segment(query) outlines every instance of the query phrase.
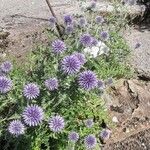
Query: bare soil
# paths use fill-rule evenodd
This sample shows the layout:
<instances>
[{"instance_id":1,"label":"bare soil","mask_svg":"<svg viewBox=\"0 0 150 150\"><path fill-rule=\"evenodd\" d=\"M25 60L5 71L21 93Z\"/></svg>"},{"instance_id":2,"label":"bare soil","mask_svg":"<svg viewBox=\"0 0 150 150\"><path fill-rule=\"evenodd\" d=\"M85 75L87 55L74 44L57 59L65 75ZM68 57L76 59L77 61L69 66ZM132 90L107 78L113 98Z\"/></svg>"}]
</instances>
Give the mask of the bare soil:
<instances>
[{"instance_id":1,"label":"bare soil","mask_svg":"<svg viewBox=\"0 0 150 150\"><path fill-rule=\"evenodd\" d=\"M119 121L115 123L115 127L112 131L112 135L110 139L107 142L103 149L106 150L149 150L150 148L150 115L149 117L150 111L150 84L148 83L137 80L123 80L123 79L118 81L115 85L111 87L110 92L112 94L105 94L104 98L108 106L110 113L110 115L113 119L114 115L117 119Z\"/></svg>"}]
</instances>

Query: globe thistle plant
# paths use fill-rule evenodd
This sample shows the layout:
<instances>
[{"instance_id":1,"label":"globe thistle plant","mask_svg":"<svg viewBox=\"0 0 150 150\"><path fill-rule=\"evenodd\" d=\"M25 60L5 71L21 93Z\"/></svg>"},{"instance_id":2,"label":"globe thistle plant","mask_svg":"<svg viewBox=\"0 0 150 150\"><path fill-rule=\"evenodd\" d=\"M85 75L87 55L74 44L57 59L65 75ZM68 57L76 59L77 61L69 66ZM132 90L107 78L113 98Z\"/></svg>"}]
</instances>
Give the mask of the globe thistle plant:
<instances>
[{"instance_id":1,"label":"globe thistle plant","mask_svg":"<svg viewBox=\"0 0 150 150\"><path fill-rule=\"evenodd\" d=\"M97 16L95 19L96 23L98 24L102 24L104 22L104 18L101 16Z\"/></svg>"},{"instance_id":2,"label":"globe thistle plant","mask_svg":"<svg viewBox=\"0 0 150 150\"><path fill-rule=\"evenodd\" d=\"M70 15L65 15L64 18L64 22L67 26L68 25L72 24L73 20L72 16Z\"/></svg>"},{"instance_id":3,"label":"globe thistle plant","mask_svg":"<svg viewBox=\"0 0 150 150\"><path fill-rule=\"evenodd\" d=\"M74 28L73 25L67 25L65 30L66 34L69 34L73 33Z\"/></svg>"},{"instance_id":4,"label":"globe thistle plant","mask_svg":"<svg viewBox=\"0 0 150 150\"><path fill-rule=\"evenodd\" d=\"M100 38L104 41L107 41L109 39L109 35L108 32L104 31L103 30L100 34Z\"/></svg>"},{"instance_id":5,"label":"globe thistle plant","mask_svg":"<svg viewBox=\"0 0 150 150\"><path fill-rule=\"evenodd\" d=\"M135 45L135 49L138 49L141 45L141 43L137 42Z\"/></svg>"},{"instance_id":6,"label":"globe thistle plant","mask_svg":"<svg viewBox=\"0 0 150 150\"><path fill-rule=\"evenodd\" d=\"M58 80L55 78L50 78L46 80L45 83L46 88L50 91L54 91L54 90L58 89Z\"/></svg>"},{"instance_id":7,"label":"globe thistle plant","mask_svg":"<svg viewBox=\"0 0 150 150\"><path fill-rule=\"evenodd\" d=\"M90 5L91 10L92 9L96 8L96 1L93 0Z\"/></svg>"},{"instance_id":8,"label":"globe thistle plant","mask_svg":"<svg viewBox=\"0 0 150 150\"><path fill-rule=\"evenodd\" d=\"M49 127L51 131L56 132L60 132L64 129L65 125L65 123L64 118L58 115L54 116L52 116L49 120Z\"/></svg>"},{"instance_id":9,"label":"globe thistle plant","mask_svg":"<svg viewBox=\"0 0 150 150\"><path fill-rule=\"evenodd\" d=\"M53 28L55 27L56 22L56 18L54 17L50 17L49 21L50 23L50 27Z\"/></svg>"},{"instance_id":10,"label":"globe thistle plant","mask_svg":"<svg viewBox=\"0 0 150 150\"><path fill-rule=\"evenodd\" d=\"M13 85L11 80L8 78L4 76L0 76L0 93L3 94L4 94L10 91L12 87L12 85Z\"/></svg>"},{"instance_id":11,"label":"globe thistle plant","mask_svg":"<svg viewBox=\"0 0 150 150\"><path fill-rule=\"evenodd\" d=\"M103 81L102 80L98 80L97 87L102 90L103 89L105 88L105 85Z\"/></svg>"},{"instance_id":12,"label":"globe thistle plant","mask_svg":"<svg viewBox=\"0 0 150 150\"><path fill-rule=\"evenodd\" d=\"M52 49L53 53L58 54L62 53L66 50L66 46L64 42L58 39L52 42Z\"/></svg>"},{"instance_id":13,"label":"globe thistle plant","mask_svg":"<svg viewBox=\"0 0 150 150\"><path fill-rule=\"evenodd\" d=\"M44 113L42 109L42 108L37 105L32 105L32 104L28 106L24 109L22 116L25 123L26 124L30 126L36 126L40 124L44 118Z\"/></svg>"},{"instance_id":14,"label":"globe thistle plant","mask_svg":"<svg viewBox=\"0 0 150 150\"><path fill-rule=\"evenodd\" d=\"M74 142L74 143L78 141L79 137L79 134L76 132L73 131L69 133L68 137L69 141Z\"/></svg>"},{"instance_id":15,"label":"globe thistle plant","mask_svg":"<svg viewBox=\"0 0 150 150\"><path fill-rule=\"evenodd\" d=\"M76 56L72 55L68 56L67 56L62 60L61 65L61 69L63 72L64 73L70 75L72 75L78 72L79 72L80 68L81 68L81 64L79 60Z\"/></svg>"},{"instance_id":16,"label":"globe thistle plant","mask_svg":"<svg viewBox=\"0 0 150 150\"><path fill-rule=\"evenodd\" d=\"M7 73L9 73L12 69L13 67L11 62L7 61L6 61L2 63L0 67L2 71L2 72Z\"/></svg>"},{"instance_id":17,"label":"globe thistle plant","mask_svg":"<svg viewBox=\"0 0 150 150\"><path fill-rule=\"evenodd\" d=\"M23 95L29 100L30 100L34 99L38 97L40 93L40 89L39 89L38 85L37 85L33 83L28 83L30 84L25 85L23 91Z\"/></svg>"},{"instance_id":18,"label":"globe thistle plant","mask_svg":"<svg viewBox=\"0 0 150 150\"><path fill-rule=\"evenodd\" d=\"M9 125L8 130L11 134L17 136L23 134L24 134L25 130L25 128L21 121L17 120L12 120L14 121L11 121Z\"/></svg>"},{"instance_id":19,"label":"globe thistle plant","mask_svg":"<svg viewBox=\"0 0 150 150\"><path fill-rule=\"evenodd\" d=\"M88 119L84 121L86 126L86 127L91 128L94 124L93 119Z\"/></svg>"},{"instance_id":20,"label":"globe thistle plant","mask_svg":"<svg viewBox=\"0 0 150 150\"><path fill-rule=\"evenodd\" d=\"M92 39L91 35L87 34L83 34L80 38L80 43L85 47L90 47L92 44Z\"/></svg>"},{"instance_id":21,"label":"globe thistle plant","mask_svg":"<svg viewBox=\"0 0 150 150\"><path fill-rule=\"evenodd\" d=\"M109 129L103 129L100 133L100 138L105 141L109 139L111 132Z\"/></svg>"},{"instance_id":22,"label":"globe thistle plant","mask_svg":"<svg viewBox=\"0 0 150 150\"><path fill-rule=\"evenodd\" d=\"M79 85L80 87L86 90L90 90L94 89L97 85L97 77L95 73L89 70L87 71L85 71L79 74L79 80L78 78Z\"/></svg>"},{"instance_id":23,"label":"globe thistle plant","mask_svg":"<svg viewBox=\"0 0 150 150\"><path fill-rule=\"evenodd\" d=\"M89 135L85 137L84 142L86 149L91 149L95 148L96 144L97 144L97 140L95 136L93 135Z\"/></svg>"},{"instance_id":24,"label":"globe thistle plant","mask_svg":"<svg viewBox=\"0 0 150 150\"><path fill-rule=\"evenodd\" d=\"M79 26L81 27L85 27L87 25L87 21L85 17L81 17L79 20Z\"/></svg>"},{"instance_id":25,"label":"globe thistle plant","mask_svg":"<svg viewBox=\"0 0 150 150\"><path fill-rule=\"evenodd\" d=\"M81 65L84 65L86 61L85 55L81 53L75 52L73 55L77 57Z\"/></svg>"},{"instance_id":26,"label":"globe thistle plant","mask_svg":"<svg viewBox=\"0 0 150 150\"><path fill-rule=\"evenodd\" d=\"M98 40L94 37L92 37L92 46L97 46L98 42Z\"/></svg>"}]
</instances>

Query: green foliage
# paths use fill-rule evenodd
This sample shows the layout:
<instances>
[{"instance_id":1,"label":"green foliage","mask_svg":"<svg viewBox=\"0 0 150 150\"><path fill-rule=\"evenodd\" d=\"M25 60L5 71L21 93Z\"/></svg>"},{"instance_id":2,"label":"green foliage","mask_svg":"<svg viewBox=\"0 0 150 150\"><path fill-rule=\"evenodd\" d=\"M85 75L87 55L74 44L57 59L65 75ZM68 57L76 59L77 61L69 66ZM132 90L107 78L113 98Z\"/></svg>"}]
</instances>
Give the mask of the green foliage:
<instances>
[{"instance_id":1,"label":"green foliage","mask_svg":"<svg viewBox=\"0 0 150 150\"><path fill-rule=\"evenodd\" d=\"M68 48L64 54L55 56L52 52L51 47L39 46L33 51L31 52L27 63L22 67L18 67L14 62L14 68L9 77L13 80L13 88L7 95L0 95L0 136L1 134L0 142L3 150L15 149L18 150L65 150L70 147L70 146L76 150L85 150L83 140L86 135L91 134L95 134L97 138L98 142L96 149L100 149L99 132L102 130L100 125L103 118L108 125L110 123L108 114L106 110L104 101L101 98L101 91L97 89L90 91L85 91L79 88L77 82L77 74L73 76L67 76L61 73L60 68L60 62L64 56L71 54L76 51L84 53L84 48L79 43L80 36L84 33L88 33L100 40L99 37L99 32L104 30L104 29L108 31L110 35L110 39L104 43L111 49L108 55L103 54L92 59L88 54L85 54L87 61L81 71L90 69L96 73L99 79L106 80L110 77L117 79L125 77L130 77L131 71L126 63L127 57L129 54L129 49L125 42L118 32L118 28L111 28L112 21L109 17L110 24L107 22L100 26L93 22L93 15L92 18L89 22L89 26L85 28L77 28L72 35L65 35L62 37ZM26 133L18 137L14 137L8 133L7 129L9 122L15 119L21 119L21 115L24 107L31 103L40 105L44 109L45 117L43 122L40 126L34 127L27 127ZM47 121L52 114L59 114L63 116L66 122L66 125L64 131L58 134L50 131ZM25 84L32 82L37 83L40 87L40 96L36 100L28 101L22 96L22 91ZM44 82L48 77L57 77L59 81L59 90L50 93L45 87ZM78 132L80 136L80 140L74 145L68 141L68 134L71 130ZM84 121L89 118L93 118L95 125L91 128L87 128L84 123ZM50 36L50 43L58 37L50 30L47 31Z\"/></svg>"}]
</instances>

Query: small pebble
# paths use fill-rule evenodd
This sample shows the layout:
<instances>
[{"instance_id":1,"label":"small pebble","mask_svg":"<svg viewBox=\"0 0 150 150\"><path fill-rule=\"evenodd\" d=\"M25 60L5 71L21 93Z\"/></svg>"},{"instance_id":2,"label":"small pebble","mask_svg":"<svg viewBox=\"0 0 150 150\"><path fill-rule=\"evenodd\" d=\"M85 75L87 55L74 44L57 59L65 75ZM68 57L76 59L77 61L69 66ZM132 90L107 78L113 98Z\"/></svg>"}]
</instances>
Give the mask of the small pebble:
<instances>
[{"instance_id":1,"label":"small pebble","mask_svg":"<svg viewBox=\"0 0 150 150\"><path fill-rule=\"evenodd\" d=\"M119 122L117 117L115 115L112 119L112 120L114 123L118 123Z\"/></svg>"}]
</instances>

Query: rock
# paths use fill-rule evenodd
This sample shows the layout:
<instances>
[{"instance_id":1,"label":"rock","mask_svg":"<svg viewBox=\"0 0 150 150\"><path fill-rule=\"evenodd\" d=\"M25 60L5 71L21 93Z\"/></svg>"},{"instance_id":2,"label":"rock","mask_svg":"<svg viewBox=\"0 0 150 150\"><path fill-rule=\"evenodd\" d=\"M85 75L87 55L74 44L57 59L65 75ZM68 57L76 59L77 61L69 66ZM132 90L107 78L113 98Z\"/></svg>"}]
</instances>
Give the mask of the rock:
<instances>
[{"instance_id":1,"label":"rock","mask_svg":"<svg viewBox=\"0 0 150 150\"><path fill-rule=\"evenodd\" d=\"M112 133L111 137L107 142L103 150L122 150L126 149L137 150L143 150L140 144L144 143L146 148L149 149L150 145L147 141L150 137L150 134L145 133L148 132L146 131L150 132L150 125L149 127L150 119L150 105L147 104L150 103L150 87L148 83L146 84L137 80L125 80L121 79L115 83L113 87L110 87L109 93L106 94L108 95L102 98L104 98L106 103L110 108L109 113L112 118L112 121L115 122L119 121L114 129L112 129ZM110 100L108 99L111 99L111 107L109 102ZM136 145L138 142L138 146ZM141 139L138 138L141 137Z\"/></svg>"},{"instance_id":2,"label":"rock","mask_svg":"<svg viewBox=\"0 0 150 150\"><path fill-rule=\"evenodd\" d=\"M103 150L149 150L150 148L150 128L148 129L146 129L142 131L137 132L137 133L130 136L122 140L115 142L107 144L104 146Z\"/></svg>"},{"instance_id":3,"label":"rock","mask_svg":"<svg viewBox=\"0 0 150 150\"><path fill-rule=\"evenodd\" d=\"M114 123L118 123L119 122L117 117L115 115L112 119L112 120Z\"/></svg>"},{"instance_id":4,"label":"rock","mask_svg":"<svg viewBox=\"0 0 150 150\"><path fill-rule=\"evenodd\" d=\"M130 63L134 68L136 70L137 74L138 77L144 80L150 80L150 51L149 47L150 39L150 31L146 30L145 30L142 32L139 30L132 29L125 32L124 37L129 45L132 51L131 52L131 59ZM135 47L137 43L140 43L141 45L140 47L136 48Z\"/></svg>"},{"instance_id":5,"label":"rock","mask_svg":"<svg viewBox=\"0 0 150 150\"><path fill-rule=\"evenodd\" d=\"M142 15L145 10L145 8L143 5L142 7L138 5L131 5L133 6L127 5L122 5L121 3L119 4L118 2L118 4L114 4L110 2L102 1L98 1L95 8L92 10L100 14L107 14L114 13L114 11L117 11L119 13L126 13L130 16L137 16ZM82 5L82 9L85 10L90 6L91 2L83 2ZM115 6L117 5L117 7ZM115 10L116 9L118 10Z\"/></svg>"}]
</instances>

